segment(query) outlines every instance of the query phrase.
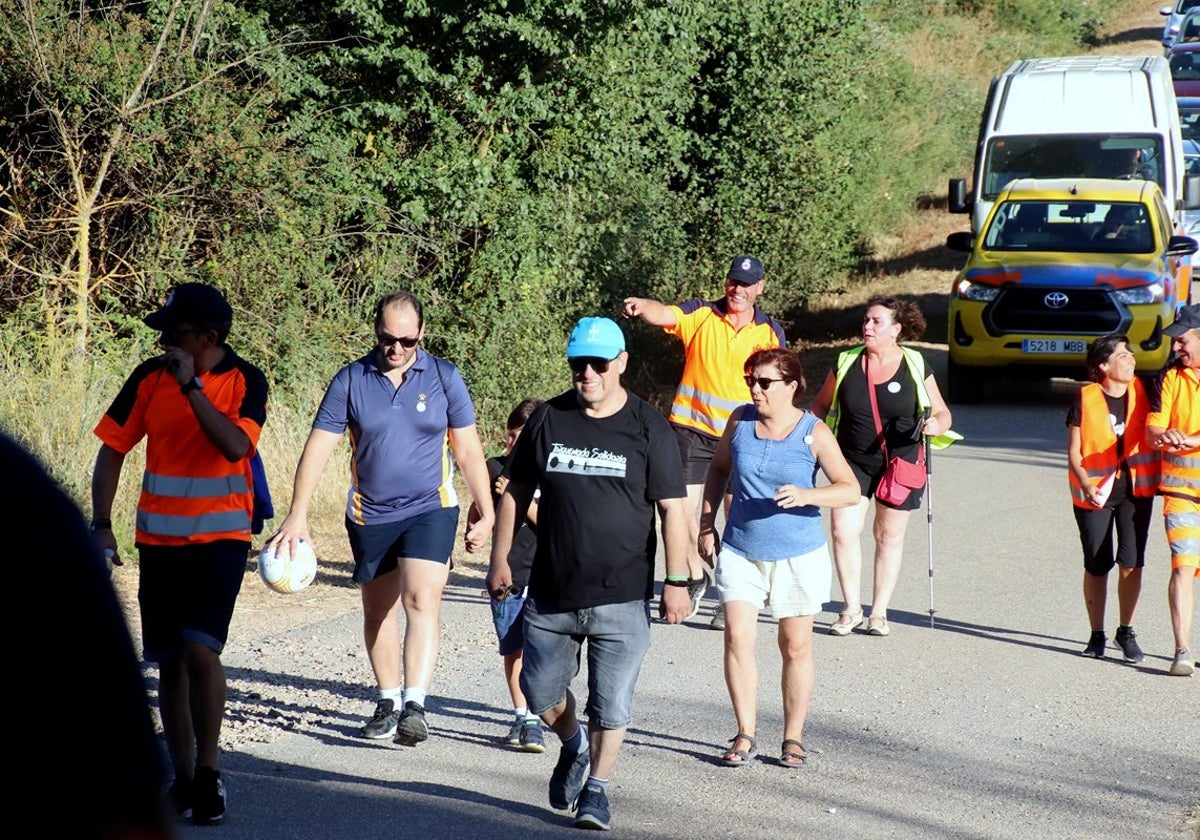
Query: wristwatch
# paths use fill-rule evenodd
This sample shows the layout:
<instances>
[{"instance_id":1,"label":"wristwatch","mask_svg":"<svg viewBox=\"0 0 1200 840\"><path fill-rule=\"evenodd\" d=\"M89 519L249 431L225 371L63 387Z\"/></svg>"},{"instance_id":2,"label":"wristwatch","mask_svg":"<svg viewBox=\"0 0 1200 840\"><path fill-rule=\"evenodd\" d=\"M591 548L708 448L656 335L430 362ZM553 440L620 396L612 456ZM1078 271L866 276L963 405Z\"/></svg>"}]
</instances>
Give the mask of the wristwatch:
<instances>
[{"instance_id":1,"label":"wristwatch","mask_svg":"<svg viewBox=\"0 0 1200 840\"><path fill-rule=\"evenodd\" d=\"M180 392L185 395L194 390L203 390L203 383L198 376L195 376L186 383L180 386Z\"/></svg>"}]
</instances>

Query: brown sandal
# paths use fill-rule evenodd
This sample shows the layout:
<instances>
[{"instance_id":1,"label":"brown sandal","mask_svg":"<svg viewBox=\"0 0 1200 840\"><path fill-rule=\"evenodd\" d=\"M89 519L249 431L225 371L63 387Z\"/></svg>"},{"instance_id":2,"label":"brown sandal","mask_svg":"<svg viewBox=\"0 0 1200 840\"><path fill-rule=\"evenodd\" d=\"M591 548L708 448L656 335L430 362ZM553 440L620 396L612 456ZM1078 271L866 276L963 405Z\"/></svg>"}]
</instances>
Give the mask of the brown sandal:
<instances>
[{"instance_id":1,"label":"brown sandal","mask_svg":"<svg viewBox=\"0 0 1200 840\"><path fill-rule=\"evenodd\" d=\"M731 747L724 752L719 760L723 766L736 767L747 766L758 754L756 738L740 731L734 738L730 740ZM740 750L734 748L739 740L746 740L749 744L748 749Z\"/></svg>"},{"instance_id":2,"label":"brown sandal","mask_svg":"<svg viewBox=\"0 0 1200 840\"><path fill-rule=\"evenodd\" d=\"M793 739L787 739L782 742L780 758L778 760L778 765L791 769L802 767L806 764L806 753L801 742ZM794 746L794 750L789 748Z\"/></svg>"}]
</instances>

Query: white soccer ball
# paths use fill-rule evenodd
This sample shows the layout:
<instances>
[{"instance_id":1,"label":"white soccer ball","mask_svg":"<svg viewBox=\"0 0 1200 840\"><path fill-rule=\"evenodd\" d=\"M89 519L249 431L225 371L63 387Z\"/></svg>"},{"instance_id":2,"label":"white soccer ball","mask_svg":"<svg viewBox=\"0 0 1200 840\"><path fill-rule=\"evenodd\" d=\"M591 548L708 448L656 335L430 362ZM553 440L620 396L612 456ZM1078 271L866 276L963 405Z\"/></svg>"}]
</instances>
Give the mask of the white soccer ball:
<instances>
[{"instance_id":1,"label":"white soccer ball","mask_svg":"<svg viewBox=\"0 0 1200 840\"><path fill-rule=\"evenodd\" d=\"M285 594L295 593L304 589L314 580L317 568L317 562L315 554L309 543L302 540L297 543L296 557L290 557L287 542L280 543L275 549L270 546L263 547L258 559L258 571L264 583L274 591Z\"/></svg>"}]
</instances>

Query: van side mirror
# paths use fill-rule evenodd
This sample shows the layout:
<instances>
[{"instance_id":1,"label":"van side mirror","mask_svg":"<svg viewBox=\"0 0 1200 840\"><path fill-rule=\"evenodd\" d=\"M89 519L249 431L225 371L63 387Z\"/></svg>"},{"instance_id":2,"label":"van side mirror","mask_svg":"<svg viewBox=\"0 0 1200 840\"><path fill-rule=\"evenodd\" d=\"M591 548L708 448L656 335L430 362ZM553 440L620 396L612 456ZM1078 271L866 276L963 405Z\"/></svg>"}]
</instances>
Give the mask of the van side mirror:
<instances>
[{"instance_id":1,"label":"van side mirror","mask_svg":"<svg viewBox=\"0 0 1200 840\"><path fill-rule=\"evenodd\" d=\"M1200 175L1187 175L1184 180L1184 188L1183 201L1185 209L1195 209L1200 208Z\"/></svg>"},{"instance_id":2,"label":"van side mirror","mask_svg":"<svg viewBox=\"0 0 1200 840\"><path fill-rule=\"evenodd\" d=\"M952 250L968 253L972 251L974 236L971 232L964 231L949 234L946 239L946 247Z\"/></svg>"},{"instance_id":3,"label":"van side mirror","mask_svg":"<svg viewBox=\"0 0 1200 840\"><path fill-rule=\"evenodd\" d=\"M948 192L948 201L947 205L949 213L964 214L970 211L967 200L966 180L959 178L949 179Z\"/></svg>"}]
</instances>

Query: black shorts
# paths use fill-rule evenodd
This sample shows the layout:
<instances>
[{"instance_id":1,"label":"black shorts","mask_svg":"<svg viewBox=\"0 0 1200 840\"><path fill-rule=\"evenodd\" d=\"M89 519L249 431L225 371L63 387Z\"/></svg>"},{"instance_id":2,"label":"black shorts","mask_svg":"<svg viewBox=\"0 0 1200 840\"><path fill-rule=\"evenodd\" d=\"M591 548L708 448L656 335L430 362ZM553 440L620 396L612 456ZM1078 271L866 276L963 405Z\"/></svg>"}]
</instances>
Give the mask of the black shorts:
<instances>
[{"instance_id":1,"label":"black shorts","mask_svg":"<svg viewBox=\"0 0 1200 840\"><path fill-rule=\"evenodd\" d=\"M399 558L426 560L444 564L449 563L456 535L460 509L456 507L439 508L398 521L368 525L359 525L348 519L345 524L355 564L353 579L356 583L366 583L396 569Z\"/></svg>"},{"instance_id":2,"label":"black shorts","mask_svg":"<svg viewBox=\"0 0 1200 840\"><path fill-rule=\"evenodd\" d=\"M239 540L222 540L214 542L179 546L139 545L139 577L138 598L142 625L143 657L146 661L168 661L183 658L186 643L199 643L221 654L227 639L229 626L245 572L250 544Z\"/></svg>"},{"instance_id":3,"label":"black shorts","mask_svg":"<svg viewBox=\"0 0 1200 840\"><path fill-rule=\"evenodd\" d=\"M676 436L686 484L691 485L704 484L709 466L715 454L720 439L689 428L673 425Z\"/></svg>"},{"instance_id":4,"label":"black shorts","mask_svg":"<svg viewBox=\"0 0 1200 840\"><path fill-rule=\"evenodd\" d=\"M1072 505L1079 532L1085 569L1092 576L1106 576L1116 564L1126 568L1140 568L1144 566L1149 527L1152 520L1153 497L1128 497L1101 509L1088 510ZM1114 526L1116 534L1114 553Z\"/></svg>"}]
</instances>

